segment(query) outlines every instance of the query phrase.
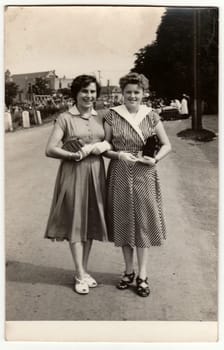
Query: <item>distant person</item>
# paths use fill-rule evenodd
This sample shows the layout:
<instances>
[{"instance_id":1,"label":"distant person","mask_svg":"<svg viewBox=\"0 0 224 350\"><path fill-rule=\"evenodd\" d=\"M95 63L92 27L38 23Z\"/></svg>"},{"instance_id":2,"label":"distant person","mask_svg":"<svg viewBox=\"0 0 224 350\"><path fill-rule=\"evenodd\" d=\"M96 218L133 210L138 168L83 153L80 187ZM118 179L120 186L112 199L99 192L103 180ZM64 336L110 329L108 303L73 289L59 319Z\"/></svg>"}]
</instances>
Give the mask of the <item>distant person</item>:
<instances>
[{"instance_id":1,"label":"distant person","mask_svg":"<svg viewBox=\"0 0 224 350\"><path fill-rule=\"evenodd\" d=\"M116 107L112 107L105 116L105 124L106 140L112 144L113 148L104 154L111 159L108 171L107 182L107 219L109 240L114 242L116 246L122 247L125 266L125 271L117 285L118 289L125 290L135 281L137 294L142 297L146 297L150 294L150 290L147 272L147 263L149 248L153 246L160 246L166 237L166 228L162 206L160 184L156 166L171 150L170 143L159 116L149 107L142 104L143 93L148 86L148 81L142 74L130 73L119 80L124 100L124 104ZM139 155L146 141L153 133L157 135L162 145L156 157L143 157ZM134 270L133 259L134 249L136 249L138 264L138 273L137 278Z\"/></svg>"},{"instance_id":2,"label":"distant person","mask_svg":"<svg viewBox=\"0 0 224 350\"><path fill-rule=\"evenodd\" d=\"M174 119L179 118L180 114L181 103L180 102L178 99L172 99L170 105L171 109L169 113L169 119ZM168 118L168 115L167 116Z\"/></svg>"},{"instance_id":3,"label":"distant person","mask_svg":"<svg viewBox=\"0 0 224 350\"><path fill-rule=\"evenodd\" d=\"M18 119L22 117L22 111L21 111L19 106L15 105L17 106L14 107L13 116L15 120L20 120Z\"/></svg>"},{"instance_id":4,"label":"distant person","mask_svg":"<svg viewBox=\"0 0 224 350\"><path fill-rule=\"evenodd\" d=\"M177 99L172 99L170 105L171 106L176 109L179 111L177 112L180 112L181 106L181 104L179 100Z\"/></svg>"},{"instance_id":5,"label":"distant person","mask_svg":"<svg viewBox=\"0 0 224 350\"><path fill-rule=\"evenodd\" d=\"M105 133L104 135L103 118L93 109L93 105L100 92L100 87L95 77L87 75L81 75L74 79L71 86L71 92L76 104L65 112L59 115L55 123L46 148L46 155L61 160L57 175L51 209L45 234L45 238L58 241L68 240L75 266L74 287L75 291L80 294L85 294L89 293L89 288L96 287L98 282L88 273L88 260L93 240L103 241L107 240L107 231L104 213L105 195L105 168L103 159L101 155L104 151L110 149L109 143L104 141Z\"/></svg>"},{"instance_id":6,"label":"distant person","mask_svg":"<svg viewBox=\"0 0 224 350\"><path fill-rule=\"evenodd\" d=\"M181 109L181 104L179 100L180 99L174 99L175 104L178 111L179 113Z\"/></svg>"},{"instance_id":7,"label":"distant person","mask_svg":"<svg viewBox=\"0 0 224 350\"><path fill-rule=\"evenodd\" d=\"M67 104L69 108L72 107L73 103L74 102L70 99L68 99Z\"/></svg>"},{"instance_id":8,"label":"distant person","mask_svg":"<svg viewBox=\"0 0 224 350\"><path fill-rule=\"evenodd\" d=\"M181 104L180 113L183 119L184 118L188 118L189 116L189 110L188 103L188 99L186 94L184 94L182 95Z\"/></svg>"},{"instance_id":9,"label":"distant person","mask_svg":"<svg viewBox=\"0 0 224 350\"><path fill-rule=\"evenodd\" d=\"M152 102L148 99L146 103L146 106L152 108Z\"/></svg>"},{"instance_id":10,"label":"distant person","mask_svg":"<svg viewBox=\"0 0 224 350\"><path fill-rule=\"evenodd\" d=\"M110 104L106 101L104 101L103 104L104 109L107 109L109 105Z\"/></svg>"},{"instance_id":11,"label":"distant person","mask_svg":"<svg viewBox=\"0 0 224 350\"><path fill-rule=\"evenodd\" d=\"M176 108L176 105L175 100L171 100L170 105L171 107Z\"/></svg>"},{"instance_id":12,"label":"distant person","mask_svg":"<svg viewBox=\"0 0 224 350\"><path fill-rule=\"evenodd\" d=\"M121 103L117 95L116 97L115 95L113 103L114 106L118 106L122 104Z\"/></svg>"}]
</instances>

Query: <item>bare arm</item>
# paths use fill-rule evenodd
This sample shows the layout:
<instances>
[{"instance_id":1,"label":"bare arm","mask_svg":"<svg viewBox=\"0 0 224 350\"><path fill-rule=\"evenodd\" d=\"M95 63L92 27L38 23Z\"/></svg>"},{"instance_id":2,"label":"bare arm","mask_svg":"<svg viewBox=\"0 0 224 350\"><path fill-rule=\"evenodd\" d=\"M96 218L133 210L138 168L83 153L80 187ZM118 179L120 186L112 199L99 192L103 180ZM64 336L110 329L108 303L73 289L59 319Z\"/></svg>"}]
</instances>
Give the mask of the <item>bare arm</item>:
<instances>
[{"instance_id":1,"label":"bare arm","mask_svg":"<svg viewBox=\"0 0 224 350\"><path fill-rule=\"evenodd\" d=\"M155 165L155 163L159 161L167 155L171 150L171 145L165 130L161 121L159 121L155 128L155 131L159 139L162 146L161 147L159 151L154 158L147 156L140 157L139 160L142 163L150 165Z\"/></svg>"},{"instance_id":2,"label":"bare arm","mask_svg":"<svg viewBox=\"0 0 224 350\"><path fill-rule=\"evenodd\" d=\"M104 124L105 136L105 140L109 142L110 143L111 143L112 137L112 129L110 125L106 122ZM107 151L103 154L103 155L108 158L114 159L118 159L119 155L118 152L111 150Z\"/></svg>"},{"instance_id":3,"label":"bare arm","mask_svg":"<svg viewBox=\"0 0 224 350\"><path fill-rule=\"evenodd\" d=\"M60 147L60 143L62 139L64 134L62 129L61 129L59 125L55 124L51 134L48 141L45 152L46 156L49 157L60 159L71 160L78 160L80 156L76 153L65 150Z\"/></svg>"},{"instance_id":4,"label":"bare arm","mask_svg":"<svg viewBox=\"0 0 224 350\"><path fill-rule=\"evenodd\" d=\"M162 145L159 151L155 157L156 160L158 161L165 157L171 150L171 145L165 130L163 125L161 121L159 121L155 128L156 133Z\"/></svg>"}]
</instances>

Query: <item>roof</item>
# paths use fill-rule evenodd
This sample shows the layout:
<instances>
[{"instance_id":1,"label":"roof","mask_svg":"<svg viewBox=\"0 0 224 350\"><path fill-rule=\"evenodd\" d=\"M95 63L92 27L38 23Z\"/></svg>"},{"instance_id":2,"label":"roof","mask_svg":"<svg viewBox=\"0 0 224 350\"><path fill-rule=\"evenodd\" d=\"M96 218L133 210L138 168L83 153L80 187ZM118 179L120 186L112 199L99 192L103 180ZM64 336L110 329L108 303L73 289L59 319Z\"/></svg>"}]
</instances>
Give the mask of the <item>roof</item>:
<instances>
[{"instance_id":1,"label":"roof","mask_svg":"<svg viewBox=\"0 0 224 350\"><path fill-rule=\"evenodd\" d=\"M49 75L55 75L55 71L52 70L50 71L36 72L30 73L14 74L10 76L14 79L15 77L16 79L27 77L29 79L35 78L38 77L47 77Z\"/></svg>"},{"instance_id":2,"label":"roof","mask_svg":"<svg viewBox=\"0 0 224 350\"><path fill-rule=\"evenodd\" d=\"M111 85L109 86L102 86L101 89L101 94L108 94L108 89L109 91L109 93L116 92L118 93L122 91L121 90L118 86Z\"/></svg>"},{"instance_id":3,"label":"roof","mask_svg":"<svg viewBox=\"0 0 224 350\"><path fill-rule=\"evenodd\" d=\"M30 83L34 83L36 78L49 78L52 76L57 77L54 70L49 71L37 72L31 73L15 74L11 75L11 79L18 85L20 89L22 89L26 88L27 84Z\"/></svg>"}]
</instances>

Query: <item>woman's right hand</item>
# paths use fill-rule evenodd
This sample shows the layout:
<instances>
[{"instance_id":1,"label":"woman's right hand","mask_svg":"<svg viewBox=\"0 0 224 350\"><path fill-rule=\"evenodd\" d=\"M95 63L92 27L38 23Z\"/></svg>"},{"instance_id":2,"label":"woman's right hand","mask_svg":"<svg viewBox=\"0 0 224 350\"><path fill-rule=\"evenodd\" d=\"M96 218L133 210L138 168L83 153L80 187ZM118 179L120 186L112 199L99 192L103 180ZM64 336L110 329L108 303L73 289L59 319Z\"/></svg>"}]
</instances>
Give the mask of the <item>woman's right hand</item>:
<instances>
[{"instance_id":1,"label":"woman's right hand","mask_svg":"<svg viewBox=\"0 0 224 350\"><path fill-rule=\"evenodd\" d=\"M126 152L121 151L119 152L118 153L118 159L124 161L128 163L133 163L137 161L138 160L133 154Z\"/></svg>"},{"instance_id":2,"label":"woman's right hand","mask_svg":"<svg viewBox=\"0 0 224 350\"><path fill-rule=\"evenodd\" d=\"M82 155L80 151L76 152L75 153L73 152L71 153L70 158L71 161L80 161L82 159Z\"/></svg>"},{"instance_id":3,"label":"woman's right hand","mask_svg":"<svg viewBox=\"0 0 224 350\"><path fill-rule=\"evenodd\" d=\"M156 164L155 159L155 158L150 157L146 156L142 156L138 158L138 160L139 162L150 166L154 166Z\"/></svg>"},{"instance_id":4,"label":"woman's right hand","mask_svg":"<svg viewBox=\"0 0 224 350\"><path fill-rule=\"evenodd\" d=\"M91 144L87 144L85 145L81 148L80 149L80 150L76 152L72 152L70 160L79 161L80 161L88 156L91 152L93 148L93 145Z\"/></svg>"}]
</instances>

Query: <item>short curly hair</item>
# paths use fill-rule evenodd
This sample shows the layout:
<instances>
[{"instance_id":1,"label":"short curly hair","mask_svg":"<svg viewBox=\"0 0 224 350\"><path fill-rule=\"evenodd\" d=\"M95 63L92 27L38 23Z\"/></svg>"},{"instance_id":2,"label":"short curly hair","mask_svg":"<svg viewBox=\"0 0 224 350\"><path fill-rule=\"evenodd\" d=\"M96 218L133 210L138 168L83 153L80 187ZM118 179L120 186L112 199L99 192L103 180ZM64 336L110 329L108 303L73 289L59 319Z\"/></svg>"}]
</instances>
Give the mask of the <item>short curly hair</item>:
<instances>
[{"instance_id":1,"label":"short curly hair","mask_svg":"<svg viewBox=\"0 0 224 350\"><path fill-rule=\"evenodd\" d=\"M71 94L75 101L76 103L77 99L77 96L81 89L86 87L91 83L95 83L96 85L97 98L99 97L100 93L101 87L95 76L88 75L82 74L84 75L80 75L73 79L71 86Z\"/></svg>"},{"instance_id":2,"label":"short curly hair","mask_svg":"<svg viewBox=\"0 0 224 350\"><path fill-rule=\"evenodd\" d=\"M126 86L126 85L131 84L136 84L144 90L148 89L149 85L149 82L147 78L142 74L140 74L133 72L134 73L130 73L120 78L119 83L121 90L123 91Z\"/></svg>"}]
</instances>

